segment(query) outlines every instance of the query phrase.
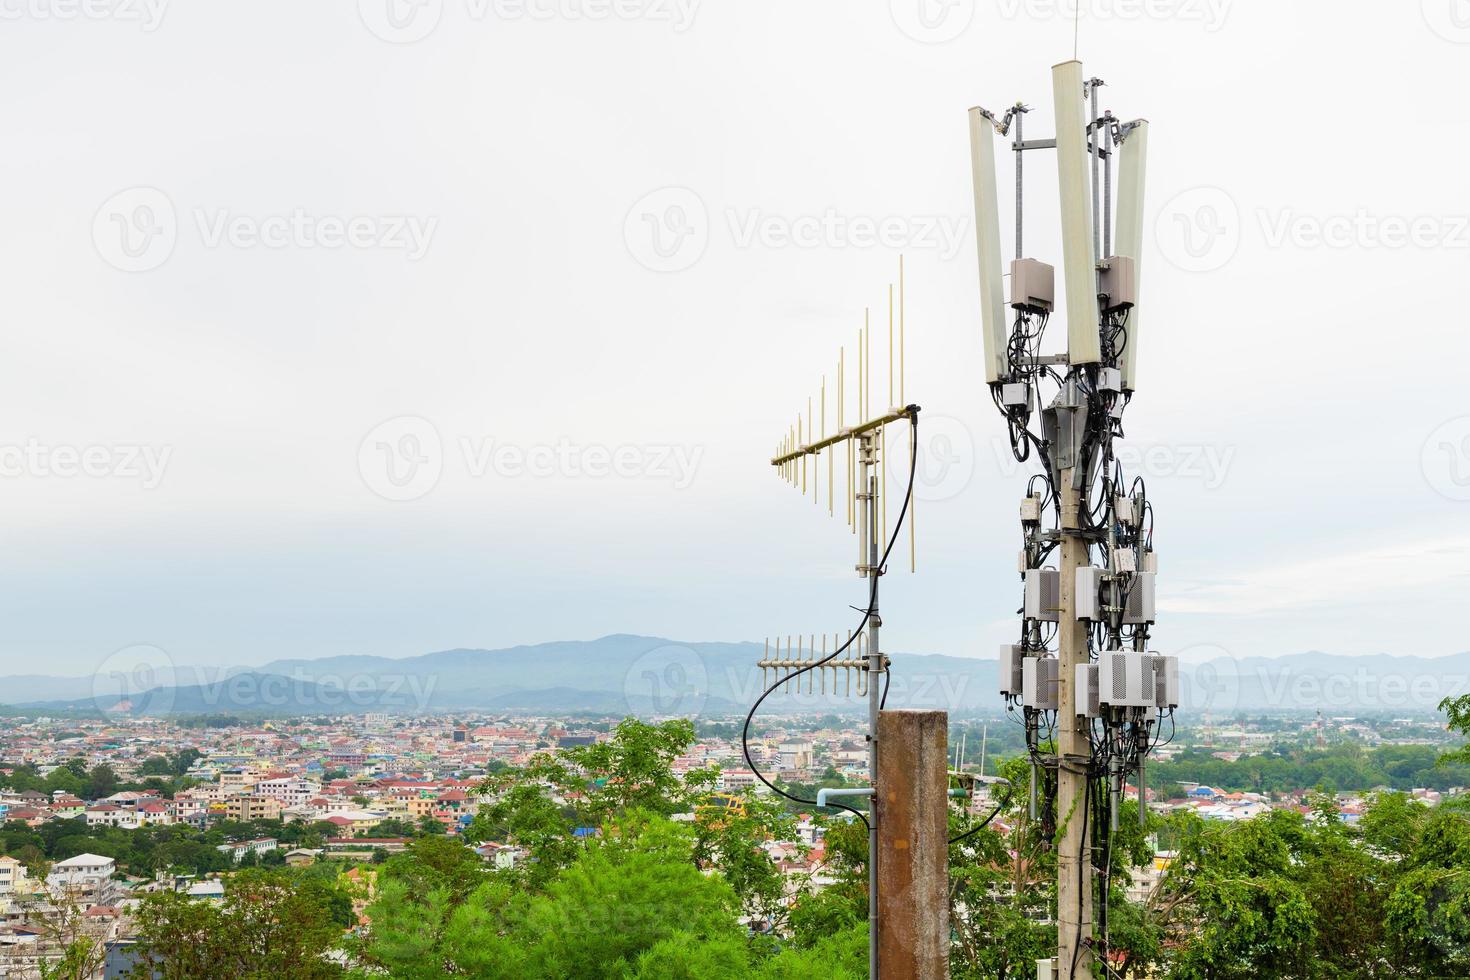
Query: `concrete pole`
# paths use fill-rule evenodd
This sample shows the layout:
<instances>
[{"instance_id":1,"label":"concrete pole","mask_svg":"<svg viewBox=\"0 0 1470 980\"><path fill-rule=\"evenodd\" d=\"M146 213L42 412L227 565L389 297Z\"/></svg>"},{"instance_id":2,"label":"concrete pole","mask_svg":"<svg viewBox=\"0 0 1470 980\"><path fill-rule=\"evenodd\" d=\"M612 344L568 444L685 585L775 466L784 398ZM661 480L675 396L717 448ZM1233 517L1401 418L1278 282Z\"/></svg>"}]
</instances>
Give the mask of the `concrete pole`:
<instances>
[{"instance_id":1,"label":"concrete pole","mask_svg":"<svg viewBox=\"0 0 1470 980\"><path fill-rule=\"evenodd\" d=\"M1058 859L1058 975L1061 980L1092 980L1091 950L1086 944L1092 935L1092 874L1086 782L1091 750L1085 719L1078 719L1074 706L1075 666L1088 662L1086 624L1076 619L1076 570L1089 562L1086 544L1080 533L1080 492L1073 487L1074 469L1062 470L1059 483L1062 505L1062 536L1060 567L1059 657L1058 796L1056 819L1061 823Z\"/></svg>"},{"instance_id":2,"label":"concrete pole","mask_svg":"<svg viewBox=\"0 0 1470 980\"><path fill-rule=\"evenodd\" d=\"M878 850L882 872L880 891L880 950L884 980L947 980L950 936L948 910L948 789L947 712L936 710L884 710L879 716L878 735L883 747L876 783L883 815Z\"/></svg>"}]
</instances>

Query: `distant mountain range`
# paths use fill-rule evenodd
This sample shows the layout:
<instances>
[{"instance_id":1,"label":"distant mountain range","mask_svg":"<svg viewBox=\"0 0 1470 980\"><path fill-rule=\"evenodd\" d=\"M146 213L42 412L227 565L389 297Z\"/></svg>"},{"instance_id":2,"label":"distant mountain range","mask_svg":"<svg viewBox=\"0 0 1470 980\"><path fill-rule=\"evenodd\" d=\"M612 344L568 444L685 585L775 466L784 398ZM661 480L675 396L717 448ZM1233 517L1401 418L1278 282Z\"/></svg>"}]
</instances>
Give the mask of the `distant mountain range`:
<instances>
[{"instance_id":1,"label":"distant mountain range","mask_svg":"<svg viewBox=\"0 0 1470 980\"><path fill-rule=\"evenodd\" d=\"M758 643L687 643L621 633L591 641L565 641L495 650L457 649L401 659L367 656L280 660L239 672L158 664L80 679L29 675L0 678L0 702L31 711L105 711L123 714L240 713L273 715L474 710L612 714L725 716L744 710L765 687L756 665L764 650ZM1183 668L1184 712L1225 717L1237 710L1318 709L1329 715L1369 711L1433 712L1442 698L1470 692L1470 652L1439 658L1379 656L1349 657L1313 652L1275 658L1219 659ZM957 715L1000 711L995 660L934 655L894 654L889 707L940 708ZM855 679L826 670L766 699L770 711L862 711ZM834 681L839 692L851 691L851 696L832 697Z\"/></svg>"}]
</instances>

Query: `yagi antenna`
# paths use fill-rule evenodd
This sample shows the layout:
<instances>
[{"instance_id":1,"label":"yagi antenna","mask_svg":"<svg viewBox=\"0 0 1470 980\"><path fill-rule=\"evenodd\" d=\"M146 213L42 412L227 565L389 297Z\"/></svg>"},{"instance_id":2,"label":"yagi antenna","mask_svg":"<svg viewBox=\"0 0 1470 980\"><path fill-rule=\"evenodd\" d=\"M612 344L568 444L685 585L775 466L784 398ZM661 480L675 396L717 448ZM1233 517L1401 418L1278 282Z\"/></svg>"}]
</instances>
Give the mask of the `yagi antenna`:
<instances>
[{"instance_id":1,"label":"yagi antenna","mask_svg":"<svg viewBox=\"0 0 1470 980\"><path fill-rule=\"evenodd\" d=\"M873 415L873 332L871 308L864 307L863 324L856 333L856 392L849 392L847 346L839 346L830 412L827 375L822 374L815 399L808 397L805 413L799 412L777 445L772 464L784 480L820 506L822 473L825 467L829 516L835 516L836 469L842 465L846 521L852 533L863 538L859 501L865 492L858 471L863 465L861 444L865 437L872 437L874 464L879 470L879 485L873 496L880 519L881 540L886 540L889 525L888 510L887 425L910 419L915 410L905 402L905 364L904 265L900 256L897 285L888 285L887 370L887 410ZM916 538L913 521L916 500L908 499L910 572L916 571ZM857 417L858 423L847 425L848 417ZM836 422L829 434L829 418Z\"/></svg>"},{"instance_id":2,"label":"yagi antenna","mask_svg":"<svg viewBox=\"0 0 1470 980\"><path fill-rule=\"evenodd\" d=\"M769 638L757 666L762 670L763 691L747 716L742 741L747 765L768 788L799 803L846 808L867 822L869 833L869 976L878 976L878 811L872 807L866 816L843 804L825 804L823 797L871 797L876 789L823 789L815 802L791 796L766 779L756 766L749 749L749 722L764 699L778 689L791 690L811 695L815 684L825 696L829 679L836 696L839 676L845 680L842 696L856 695L867 700L869 716L869 776L876 780L878 764L877 730L880 710L886 696L889 662L880 645L879 582L899 529L890 537L887 509L887 425L907 421L909 432L909 475L896 521L909 523L910 571L916 567L912 488L917 462L918 406L905 402L904 271L900 256L897 289L897 326L896 349L894 287L888 286L888 386L883 408L874 409L872 308L865 307L856 345L856 392L849 396L846 346L839 346L833 403L829 413L827 380L824 374L819 390L820 408L811 399L781 440L770 463L784 479L819 504L818 476L826 459L829 516L835 516L835 470L840 464L844 472L845 518L858 543L857 573L867 584L862 623L843 640L840 633L833 635L831 652L824 633L819 654L815 635L777 642L773 653ZM821 418L820 428L813 431L813 418ZM836 422L829 434L829 416Z\"/></svg>"}]
</instances>

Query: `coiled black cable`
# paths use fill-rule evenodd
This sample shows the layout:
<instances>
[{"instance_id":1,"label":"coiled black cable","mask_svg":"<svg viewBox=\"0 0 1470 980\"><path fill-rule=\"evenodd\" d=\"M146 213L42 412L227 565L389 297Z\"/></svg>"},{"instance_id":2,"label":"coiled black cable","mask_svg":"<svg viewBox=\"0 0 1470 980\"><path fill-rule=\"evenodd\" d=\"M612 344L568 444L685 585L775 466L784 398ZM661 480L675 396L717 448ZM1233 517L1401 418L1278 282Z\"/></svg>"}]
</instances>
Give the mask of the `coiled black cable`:
<instances>
[{"instance_id":1,"label":"coiled black cable","mask_svg":"<svg viewBox=\"0 0 1470 980\"><path fill-rule=\"evenodd\" d=\"M974 835L984 828L1004 809L1008 807L1014 794L1014 787L1009 787L1005 797L991 812L985 819L971 828L949 839L948 843L952 845L960 842Z\"/></svg>"},{"instance_id":2,"label":"coiled black cable","mask_svg":"<svg viewBox=\"0 0 1470 980\"><path fill-rule=\"evenodd\" d=\"M782 790L764 776L751 757L749 746L749 730L754 715L763 701L779 687L809 671L819 668L844 652L862 632L873 615L879 575L883 574L890 554L897 541L911 502L916 472L918 416L920 410L917 405L909 405L904 410L911 422L911 462L904 502L898 514L893 533L873 574L869 602L857 627L847 641L836 648L833 653L777 680L758 697L747 714L742 731L742 751L747 765L755 776L772 791L787 799L804 805L817 806L817 801L803 799ZM833 803L826 806L851 812L871 828L866 816L855 808L839 803ZM887 688L886 682L882 698L886 699Z\"/></svg>"}]
</instances>

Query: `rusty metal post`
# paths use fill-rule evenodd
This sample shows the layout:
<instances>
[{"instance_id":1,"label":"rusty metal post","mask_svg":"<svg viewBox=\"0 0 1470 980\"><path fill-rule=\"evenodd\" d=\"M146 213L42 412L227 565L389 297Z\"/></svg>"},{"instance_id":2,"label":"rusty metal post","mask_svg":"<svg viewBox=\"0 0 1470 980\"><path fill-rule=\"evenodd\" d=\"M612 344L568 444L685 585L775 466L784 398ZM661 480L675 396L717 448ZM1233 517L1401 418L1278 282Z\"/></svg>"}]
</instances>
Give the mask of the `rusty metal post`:
<instances>
[{"instance_id":1,"label":"rusty metal post","mask_svg":"<svg viewBox=\"0 0 1470 980\"><path fill-rule=\"evenodd\" d=\"M880 746L876 784L882 819L879 825L879 958L883 980L943 980L949 976L948 959L950 936L948 913L948 783L947 712L935 710L885 710L879 714L878 739Z\"/></svg>"}]
</instances>

